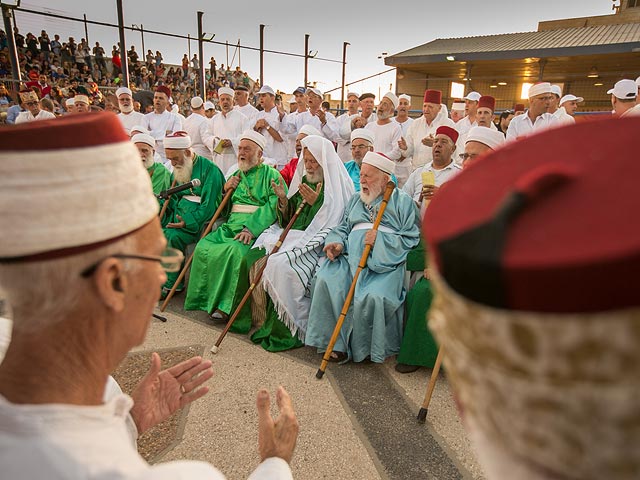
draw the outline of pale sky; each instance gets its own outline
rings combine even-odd
[[[308,2],[277,0],[258,2],[183,0],[174,3],[145,0],[124,0],[124,25],[143,24],[145,29],[197,36],[197,10],[204,11],[203,31],[217,34],[213,40],[230,43],[229,60],[233,68],[239,64],[232,45],[240,39],[242,45],[259,48],[259,24],[265,24],[265,49],[304,54],[304,34],[310,34],[309,47],[319,57],[341,61],[343,42],[348,41],[346,83],[389,69],[378,56],[385,52],[391,55],[440,38],[445,38],[531,31],[536,31],[538,21],[611,14],[612,0],[485,0],[434,1],[430,0],[396,0],[384,8],[374,3],[339,1]],[[53,9],[50,0],[29,0],[20,5],[25,8],[81,18],[84,13],[88,19],[117,24],[116,0],[79,2],[75,0],[57,0]],[[265,54],[265,84],[289,93],[304,81],[304,58]],[[72,35],[78,42],[84,35],[84,24],[17,12],[16,19],[22,35],[30,31],[37,35],[43,27],[51,37],[58,32],[63,40]],[[311,59],[309,63],[309,80],[323,91],[341,86],[341,64]],[[179,63],[187,48],[187,41],[145,34],[145,49],[161,50],[166,63]],[[97,41],[110,53],[119,36],[116,29],[89,25],[89,39],[92,45]],[[386,92],[394,79],[393,72],[353,85],[350,89],[358,91]],[[240,57],[241,68],[253,78],[259,77],[259,52],[242,49]],[[205,64],[213,54],[219,64],[227,64],[225,45],[204,44]],[[133,43],[140,52],[141,40],[139,32],[126,32],[127,50]],[[197,42],[191,43],[191,54],[197,53]],[[333,98],[340,98],[339,90],[333,93]]]

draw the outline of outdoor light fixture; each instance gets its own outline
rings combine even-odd
[[[599,76],[597,68],[594,65],[587,76],[587,78],[598,78]]]
[[[601,82],[598,82],[594,83],[594,86],[603,86],[603,83]]]
[[[455,61],[455,56],[451,55],[447,55],[446,58],[447,61]]]
[[[497,85],[502,86],[506,86],[507,84],[507,82],[502,81],[497,83],[499,84]]]

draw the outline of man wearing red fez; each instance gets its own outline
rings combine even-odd
[[[640,205],[636,182],[640,171],[636,150],[640,119],[630,118],[587,122],[564,128],[551,128],[499,148],[456,178],[433,199],[424,218],[423,229],[429,248],[429,272],[436,292],[428,323],[440,346],[443,362],[461,408],[464,423],[487,480],[600,479],[633,480],[640,478],[640,414],[638,366],[640,362],[640,298],[635,280],[640,274],[640,227],[636,218]]]
[[[398,144],[402,152],[402,156],[406,158],[412,157],[412,167],[415,169],[429,163],[433,160],[432,153],[432,147],[434,143],[434,136],[439,126],[448,126],[454,129],[455,123],[447,117],[441,105],[442,95],[440,91],[429,89],[425,91],[423,106],[423,116],[413,122],[409,128],[406,137],[401,138]]]
[[[475,120],[476,126],[497,130],[497,128],[493,122],[493,114],[495,107],[495,98],[491,96],[486,95],[478,98],[475,116]],[[458,154],[464,152],[468,134],[470,130],[465,131],[467,132],[461,133],[456,144]],[[457,123],[456,127],[460,133],[460,131]]]
[[[166,167],[172,171],[171,162],[166,159],[164,144],[164,139],[166,136],[183,130],[181,119],[174,113],[167,111],[167,107],[171,96],[171,91],[166,85],[160,85],[155,89],[153,104],[153,111],[145,115],[143,125],[156,140],[156,153],[159,155]]]
[[[525,110],[525,105],[520,103],[516,104],[514,106],[513,112],[514,110],[514,116],[518,116],[524,114]]]

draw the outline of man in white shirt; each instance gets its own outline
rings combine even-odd
[[[442,94],[440,90],[426,89],[423,101],[423,116],[415,120],[408,129],[407,136],[400,139],[399,146],[403,157],[412,157],[412,168],[413,170],[432,161],[432,148],[435,134],[438,127],[445,125],[455,128],[454,122],[444,115],[439,116],[442,106],[441,102],[442,98]]]
[[[465,117],[465,113],[466,103],[458,101],[454,101],[451,106],[450,117],[453,122],[457,124],[461,120]]]
[[[216,113],[215,106],[212,101],[206,101],[204,104],[204,111],[205,117],[209,120],[213,118]]]
[[[562,91],[559,85],[552,85],[551,87],[554,98],[551,102],[548,112],[555,116],[558,120],[558,126],[574,124],[575,120],[571,114],[570,116],[562,106],[561,108],[561,103]]]
[[[308,100],[306,93],[306,88],[300,86],[295,89],[289,102],[289,113],[285,118],[285,122],[290,123],[297,124],[297,117],[307,112]],[[296,138],[300,131],[299,128],[287,128],[287,133],[283,133],[282,135],[287,147],[287,158],[297,158],[296,151]]]
[[[551,88],[551,84],[547,82],[540,82],[531,86],[528,93],[529,101],[529,108],[523,115],[515,116],[510,123],[507,130],[506,141],[513,141],[538,132],[555,126],[559,126],[559,120],[548,112],[550,105],[554,98]]]
[[[351,157],[350,138],[345,139],[342,135],[343,129],[345,132],[350,131],[351,116],[357,116],[360,103],[359,100],[359,93],[352,91],[347,92],[346,104],[347,110],[342,114],[336,118],[340,134],[340,137],[337,143],[337,152],[344,164],[351,161]]]
[[[283,132],[291,134],[299,132],[302,126],[307,125],[312,126],[322,133],[324,137],[333,142],[337,142],[339,139],[338,124],[334,115],[329,112],[325,112],[321,107],[323,97],[322,93],[319,89],[308,87],[306,91],[308,110],[300,112],[300,110],[294,114],[287,115],[283,123]]]
[[[253,130],[263,135],[266,140],[266,144],[263,150],[263,156],[272,160],[276,169],[280,170],[288,163],[286,146],[280,132],[285,114],[284,110],[277,109],[275,102],[275,92],[269,85],[263,85],[258,92],[260,103],[263,108],[255,117],[255,122],[253,126]]]
[[[218,91],[221,113],[217,114],[211,121],[211,130],[213,137],[213,161],[225,175],[230,167],[237,163],[237,159],[238,147],[242,133],[250,128],[249,120],[238,110],[233,108],[234,91],[228,87],[220,87]]]
[[[3,478],[46,478],[50,480],[100,478],[136,479],[145,478],[181,478],[223,480],[223,474],[206,462],[183,461],[149,466],[136,450],[135,437],[209,391],[203,384],[212,377],[211,362],[198,357],[161,372],[159,355],[153,353],[151,369],[130,397],[117,392],[105,401],[106,380],[131,349],[143,343],[165,274],[162,264],[173,270],[183,258],[163,255],[166,243],[158,220],[158,204],[152,192],[149,177],[118,119],[111,115],[97,115],[70,116],[40,127],[38,121],[21,128],[30,130],[31,135],[17,135],[11,129],[0,130],[0,166],[16,175],[0,175],[1,222],[13,228],[0,230],[0,286],[14,312],[12,338],[0,367],[0,462]],[[275,421],[270,416],[269,394],[265,389],[258,392],[259,451],[262,462],[250,479],[292,479],[289,464],[296,443],[298,427],[288,394],[281,387],[276,395],[281,414]],[[64,217],[72,218],[63,229],[58,227]]]
[[[40,106],[37,94],[33,90],[22,92],[19,93],[22,104],[26,109],[26,111],[19,113],[15,120],[15,124],[30,122],[40,120],[45,120],[55,118],[54,114],[40,108]]]
[[[191,114],[187,117],[183,123],[183,128],[188,134],[191,140],[191,149],[197,154],[212,161],[212,152],[214,140],[210,128],[209,120],[204,114],[204,100],[200,97],[193,97],[190,102],[191,108]]]
[[[240,111],[248,119],[250,123],[254,123],[258,113],[258,109],[249,103],[249,95],[248,88],[243,85],[239,85],[235,87],[234,102],[236,103],[234,108]]]
[[[383,97],[377,107],[377,120],[366,125],[365,129],[372,131],[375,139],[374,144],[374,151],[384,154],[388,158],[397,163],[401,158],[401,152],[398,143],[402,137],[402,131],[400,125],[392,120],[393,115],[399,101],[397,96],[392,92],[387,92]],[[396,164],[395,171],[396,177],[398,178],[399,186],[402,186],[408,177],[411,170],[410,164],[408,161],[406,166],[403,164],[400,170]]]
[[[154,110],[144,116],[144,120],[142,124],[156,140],[156,152],[160,157],[165,165],[170,164],[166,159],[163,143],[165,136],[182,130],[182,125],[178,116],[166,110],[171,96],[171,91],[167,86],[161,85],[156,88],[154,95],[153,106]]]
[[[482,95],[478,92],[472,91],[463,98],[465,102],[465,117],[456,123],[456,128],[460,134],[465,134],[471,128],[477,125],[476,116],[478,105],[479,100]]]
[[[611,95],[611,104],[613,108],[613,116],[626,116],[628,111],[635,107],[638,91],[637,84],[632,80],[628,79],[624,79],[617,82],[612,89],[608,90],[607,93]]]
[[[486,95],[478,99],[476,111],[476,126],[496,130],[498,129],[493,122],[493,115],[495,108],[496,99],[492,96]],[[464,151],[469,130],[465,134],[460,134],[456,146],[457,151],[460,152]]]
[[[467,134],[464,149],[464,153],[459,154],[460,164],[461,162],[463,170],[476,161],[478,157],[496,149],[505,142],[505,136],[499,131],[478,126],[471,129]]]
[[[143,124],[144,119],[144,115],[139,112],[134,111],[132,92],[128,87],[120,87],[115,92],[118,102],[120,113],[117,115],[122,124],[127,135],[130,135],[131,129],[134,126]]]
[[[360,114],[351,115],[350,122],[343,122],[339,132],[341,137],[346,140],[350,137],[352,131],[358,128],[364,128],[369,123],[377,121],[377,116],[374,111],[375,101],[375,94],[367,92],[359,96],[360,110],[361,108]]]
[[[568,116],[574,117],[576,112],[578,109],[578,103],[582,103],[585,99],[582,97],[578,97],[571,94],[567,94],[561,98],[559,103],[560,107],[558,111],[563,110],[565,114],[570,115]]]

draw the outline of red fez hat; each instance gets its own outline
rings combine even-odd
[[[514,112],[524,112],[525,108],[525,105],[523,104],[517,103],[519,104],[515,104],[514,108]]]
[[[454,291],[475,302],[497,308],[534,312],[575,313],[601,312],[640,307],[636,280],[640,271],[640,224],[637,220],[640,203],[637,187],[640,165],[637,161],[637,133],[640,129],[640,117],[589,122],[543,132],[509,144],[487,155],[481,164],[473,165],[447,184],[432,201],[425,215],[424,230],[440,274]],[[613,214],[610,206],[614,204],[625,205]],[[594,229],[593,218],[599,218],[598,227]]]
[[[478,108],[488,108],[493,112],[495,109],[495,98],[491,96],[485,95],[486,96],[481,96],[478,102]]]
[[[158,92],[166,94],[167,98],[170,98],[171,96],[171,89],[164,85],[159,85],[161,86],[156,87],[155,91]]]
[[[459,135],[458,131],[451,127],[447,126],[439,126],[436,131],[436,135],[441,134],[443,134],[447,136],[452,140],[454,144],[456,143]]]
[[[424,103],[428,103],[441,104],[442,96],[442,95],[441,91],[437,90],[427,89],[424,94]]]

